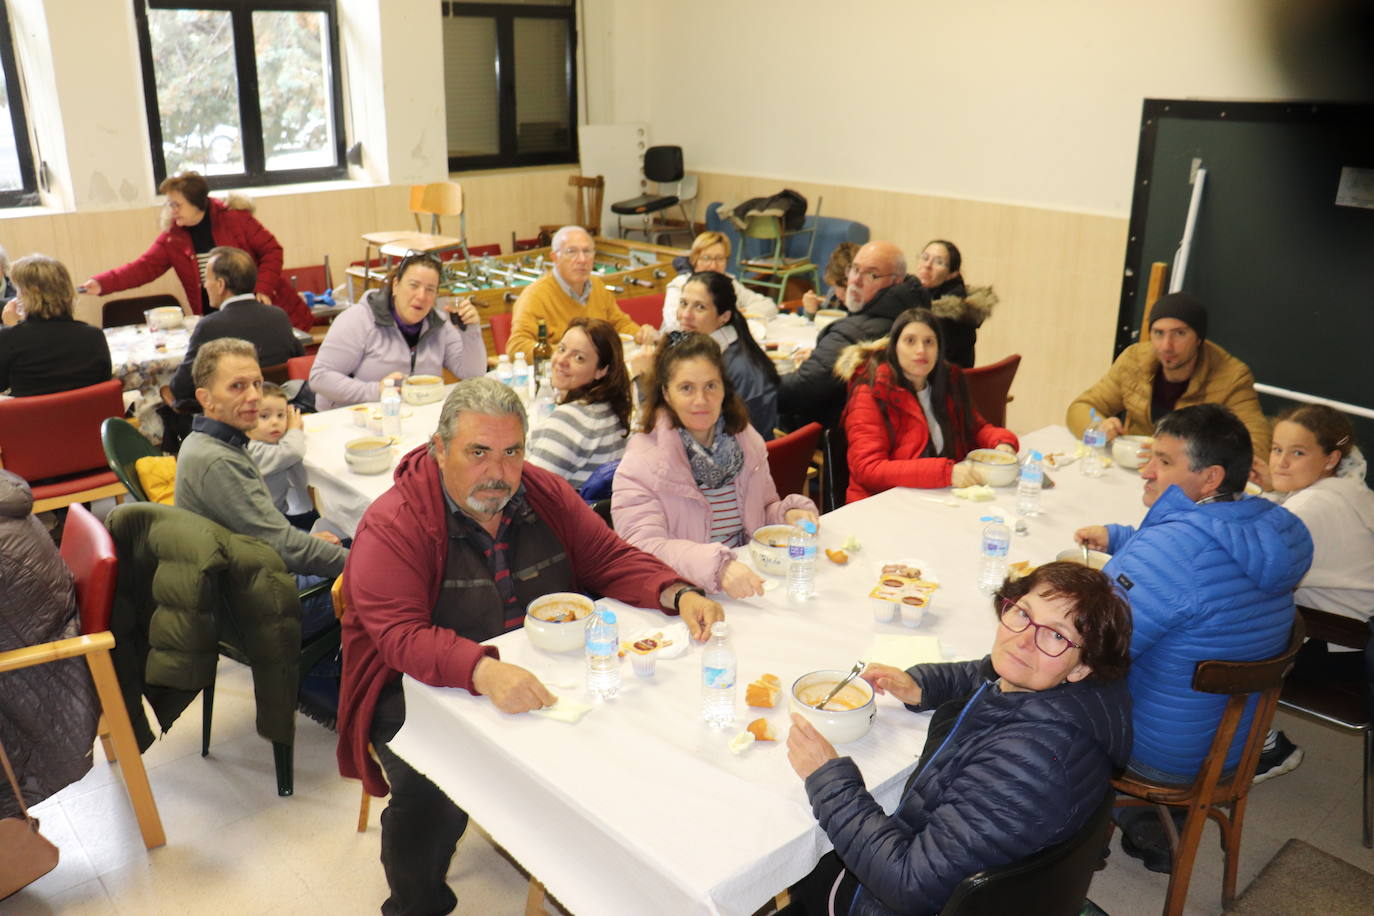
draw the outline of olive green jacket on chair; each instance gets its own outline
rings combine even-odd
[[[294,577],[287,573],[282,559],[261,540],[237,534],[182,508],[136,501],[115,507],[107,519],[119,557],[119,576],[110,626],[117,642],[112,656],[141,751],[148,749],[155,737],[144,714],[141,698],[148,697],[162,731],[166,731],[202,689],[213,683],[221,640],[238,651],[252,667],[257,708],[257,733],[270,741],[292,745],[301,647],[300,602]]]

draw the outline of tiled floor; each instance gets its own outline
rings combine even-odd
[[[175,728],[145,754],[145,761],[169,839],[166,848],[145,852],[118,774],[99,753],[90,775],[36,808],[45,833],[61,848],[62,862],[54,872],[0,905],[3,916],[115,914],[194,916],[205,914],[375,914],[386,892],[378,855],[378,802],[365,835],[354,831],[360,787],[336,776],[333,735],[302,716],[298,725],[295,796],[277,797],[270,747],[254,733],[251,681],[248,670],[225,660],[217,682],[214,742],[210,758],[199,757],[199,703],[191,705]],[[1281,714],[1279,726],[1308,753],[1299,770],[1255,788],[1247,815],[1239,882],[1242,889],[1289,837],[1296,837],[1373,873],[1374,853],[1360,845],[1360,740]],[[449,877],[465,914],[518,914],[524,911],[527,878],[476,828],[463,839]],[[1160,910],[1168,878],[1145,871],[1115,845],[1107,870],[1095,877],[1091,898],[1112,916],[1155,916]],[[1215,826],[1209,824],[1192,882],[1188,914],[1211,914],[1220,911],[1220,859]],[[1305,913],[1303,901],[1294,901],[1291,914]]]

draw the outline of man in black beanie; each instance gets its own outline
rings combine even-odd
[[[1249,367],[1207,338],[1207,312],[1201,301],[1182,291],[1159,298],[1150,312],[1149,338],[1125,349],[1104,377],[1075,400],[1067,410],[1067,426],[1079,437],[1090,422],[1090,411],[1095,408],[1109,440],[1120,434],[1151,435],[1157,422],[1175,409],[1202,403],[1219,403],[1233,410],[1250,432],[1255,455],[1268,455],[1271,429],[1261,410]]]

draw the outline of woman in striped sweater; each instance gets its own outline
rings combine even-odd
[[[750,425],[747,411],[726,374],[719,345],[704,334],[675,332],[664,339],[656,355],[640,433],[632,436],[615,477],[611,512],[616,532],[632,545],[658,557],[694,585],[738,599],[763,593],[763,581],[750,567],[735,558],[733,548],[746,544],[754,530],[768,524],[799,524],[803,519],[818,520],[814,503],[799,494],[780,499],[770,473],[763,438]]]
[[[532,464],[563,476],[574,489],[579,489],[597,467],[622,457],[629,432],[631,411],[630,381],[625,364],[621,342],[616,328],[605,320],[580,316],[572,320],[551,361],[551,377],[559,402],[551,415],[530,433],[526,457]]]

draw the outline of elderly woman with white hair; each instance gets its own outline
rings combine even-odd
[[[593,273],[596,250],[594,241],[586,230],[577,226],[565,226],[556,232],[551,243],[555,266],[550,273],[524,289],[514,305],[511,332],[506,351],[511,357],[523,352],[529,359],[537,342],[539,320],[545,321],[550,344],[560,340],[574,317],[600,318],[614,325],[619,333],[633,336],[638,344],[652,343],[657,337],[657,330],[649,325],[640,326],[619,308],[614,296]]]

